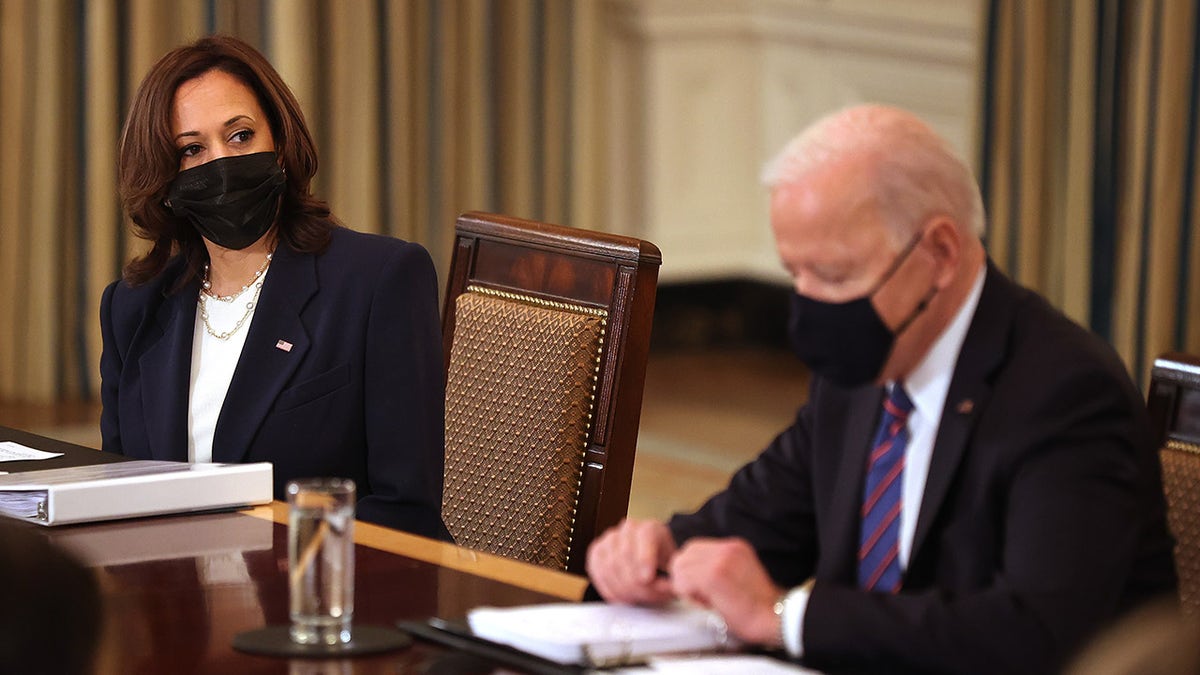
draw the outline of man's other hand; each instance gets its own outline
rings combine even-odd
[[[665,524],[659,521],[626,519],[596,539],[588,550],[586,570],[597,591],[606,601],[633,604],[660,604],[674,597],[670,581],[661,572],[666,569],[676,551],[674,539]]]

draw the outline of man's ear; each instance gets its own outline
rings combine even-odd
[[[962,252],[962,233],[956,223],[947,216],[936,216],[927,223],[926,246],[934,257],[937,264],[937,270],[935,282],[939,289],[944,289],[952,282],[956,274]]]

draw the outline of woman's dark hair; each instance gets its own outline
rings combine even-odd
[[[150,251],[126,264],[123,277],[132,285],[143,284],[161,273],[176,251],[185,259],[186,270],[172,290],[176,290],[198,276],[208,254],[199,233],[186,220],[177,217],[163,204],[170,186],[179,171],[179,158],[171,127],[174,98],[180,85],[215,69],[235,77],[253,91],[270,124],[272,135],[287,178],[278,219],[278,236],[290,247],[300,252],[317,253],[327,247],[331,230],[338,225],[326,203],[310,194],[310,185],[318,165],[316,148],[297,100],[267,59],[249,44],[230,36],[209,36],[167,53],[151,68],[135,95],[121,136],[118,164],[118,185],[123,207],[133,221],[135,235],[153,242]]]

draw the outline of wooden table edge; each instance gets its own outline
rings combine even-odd
[[[357,520],[355,527],[355,542],[362,545],[502,582],[567,600],[578,601],[582,596],[588,582],[584,577],[478,551]],[[288,506],[285,502],[275,501],[269,504],[242,511],[245,515],[286,525],[288,521]]]

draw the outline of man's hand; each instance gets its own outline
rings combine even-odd
[[[774,604],[783,592],[769,577],[751,546],[744,540],[736,538],[715,539],[698,538],[689,540],[671,561],[669,570],[672,589],[677,596],[714,610],[722,616],[731,632],[743,641],[774,647],[781,647],[780,618],[774,613]]]
[[[664,523],[657,521],[642,521],[626,519],[594,541],[588,550],[586,568],[589,577],[602,597],[609,601],[631,604],[660,604],[673,598],[670,580],[659,575],[659,570],[665,570],[676,550],[676,545],[670,532]]]

